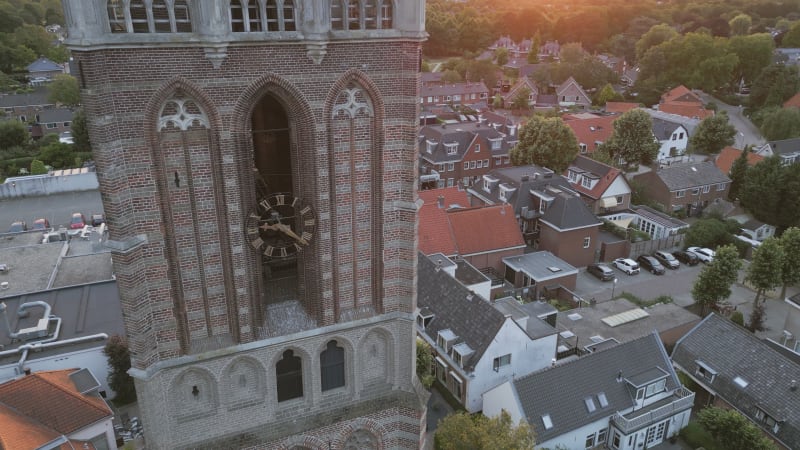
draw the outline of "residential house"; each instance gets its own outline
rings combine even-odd
[[[800,66],[800,48],[775,48],[773,55],[772,63],[790,66]]]
[[[705,109],[704,101],[695,93],[682,85],[662,94],[658,108],[659,110],[669,114],[673,114],[701,120],[714,115],[714,111]]]
[[[560,58],[560,45],[558,40],[552,41],[549,40],[540,46],[539,50],[539,54],[540,60],[551,58],[557,60]]]
[[[516,376],[521,376],[548,366],[555,357],[558,336],[555,328],[537,317],[527,317],[524,327],[510,316],[499,311],[489,302],[478,297],[430,258],[420,255],[418,265],[417,334],[432,347],[435,355],[434,368],[437,379],[469,413],[483,410],[482,394],[489,389]]]
[[[540,251],[503,258],[503,263],[505,264],[504,279],[516,289],[523,289],[522,294],[527,298],[538,300],[548,300],[557,297],[558,289],[565,289],[571,292],[575,290],[577,279],[578,269],[547,251]]]
[[[513,139],[516,135],[523,122],[519,119],[512,116],[505,115],[495,111],[487,111],[482,112],[478,117],[479,122],[493,128],[501,133],[511,137],[513,142],[517,142]]]
[[[798,92],[798,93],[794,95],[783,104],[784,109],[785,108],[792,108],[790,107],[800,108],[800,92]]]
[[[652,120],[652,127],[653,133],[660,146],[656,160],[662,162],[671,160],[675,157],[679,157],[685,154],[689,141],[689,134],[687,129],[678,122],[654,117]]]
[[[498,274],[502,274],[504,269],[503,257],[522,255],[526,246],[512,208],[508,205],[497,205],[467,208],[466,193],[455,188],[446,188],[419,192],[420,198],[423,202],[419,212],[419,251],[426,255],[441,253],[448,257],[461,257],[482,271]],[[446,203],[454,200],[458,203]]]
[[[759,147],[754,150],[755,153],[766,158],[767,157],[779,155],[783,164],[791,164],[800,162],[800,138],[792,138],[783,140],[770,141]]]
[[[731,216],[729,218],[737,221],[740,225],[740,234],[754,241],[761,242],[766,239],[775,235],[776,230],[775,226],[758,221],[749,214],[740,214]]]
[[[597,150],[601,144],[607,141],[613,133],[613,123],[619,116],[609,115],[600,116],[592,114],[585,117],[577,118],[573,115],[564,115],[564,123],[571,128],[576,137],[582,154],[590,154]]]
[[[36,116],[37,122],[31,128],[31,136],[35,139],[47,134],[60,134],[66,131],[71,131],[71,126],[74,115],[73,110],[66,108],[53,108],[40,111]]]
[[[523,64],[519,67],[518,72],[518,77],[523,77],[534,78],[534,74],[539,71],[548,69],[548,63],[537,63],[535,64]]]
[[[799,355],[800,355],[800,293],[784,299],[784,302],[788,305],[788,309],[783,329],[783,337],[781,345]]]
[[[43,110],[56,107],[54,103],[48,100],[48,93],[46,88],[42,87],[37,87],[32,92],[23,94],[0,94],[0,108],[4,112],[6,117],[16,119],[25,122],[35,122],[37,114]]]
[[[477,180],[494,168],[510,166],[509,150],[516,144],[518,137],[514,135],[507,135],[496,130],[494,126],[490,127],[479,123],[467,123],[447,124],[422,127],[419,132],[420,164],[421,175],[430,174],[435,170],[439,175],[437,187],[470,186]],[[516,128],[511,131],[516,134]]]
[[[677,234],[682,230],[689,228],[689,224],[685,222],[663,213],[644,205],[639,205],[627,210],[618,211],[607,215],[601,216],[601,219],[610,221],[622,228],[628,228],[630,224],[636,229],[649,234],[652,239],[660,239]]]
[[[63,66],[43,57],[41,57],[27,66],[28,76],[32,80],[42,79],[51,80],[57,75],[65,73],[65,70]]]
[[[489,97],[489,90],[481,80],[480,82],[465,82],[447,83],[443,82],[438,84],[430,83],[422,85],[420,89],[420,103],[422,106],[443,105],[447,104],[460,105],[472,105],[487,102]]]
[[[512,206],[519,225],[527,244],[541,250],[547,250],[575,266],[585,266],[593,253],[593,247],[599,222],[580,198],[578,193],[573,191],[567,179],[560,176],[555,176],[552,170],[532,165],[496,169],[483,176],[483,180],[467,190],[472,196],[472,204],[486,204],[490,205],[507,203]],[[589,247],[584,247],[585,238],[589,238]]]
[[[629,88],[634,86],[634,85],[638,79],[640,68],[637,66],[629,67],[631,66],[626,66],[620,78],[622,85]]]
[[[731,182],[730,178],[719,170],[713,162],[706,161],[698,163],[693,162],[673,164],[659,169],[634,176],[634,180],[640,183],[645,196],[660,205],[667,211],[675,211],[684,210],[687,215],[699,214],[701,210],[719,199],[727,198]]]
[[[689,377],[699,386],[698,397],[704,398],[703,403],[736,410],[753,422],[768,436],[787,449],[800,448],[800,374],[800,365],[749,331],[727,319],[712,313],[681,339],[677,343],[672,353],[672,360],[675,367]]]
[[[520,94],[527,92],[527,106],[535,106],[539,90],[535,82],[527,77],[520,77],[510,89],[506,92],[502,92],[499,94],[503,100],[503,108],[512,108],[512,105]]]
[[[504,410],[510,415],[513,422],[524,421],[536,430],[537,447],[576,450],[595,448],[609,448],[617,450],[633,450],[653,447],[675,435],[688,424],[695,394],[682,386],[657,334],[653,334],[596,351],[587,355],[501,384],[485,393],[483,401],[483,414],[490,417],[498,416]]]
[[[622,172],[616,168],[582,155],[578,155],[565,172],[564,176],[569,180],[573,190],[579,193],[593,214],[601,214],[628,209],[630,205],[630,200],[632,191]]]
[[[434,85],[442,83],[442,78],[445,72],[420,72],[420,80],[423,85]]]
[[[116,448],[113,425],[113,413],[102,397],[98,394],[99,383],[92,373],[84,368],[29,373],[0,385],[0,448],[15,449],[65,449],[78,448],[109,449]]]
[[[565,107],[575,106],[585,109],[591,107],[592,102],[590,98],[579,84],[575,81],[573,77],[570,77],[556,88],[556,94],[560,106]]]
[[[735,160],[741,156],[742,150],[729,146],[727,146],[721,150],[715,161],[716,166],[724,173],[730,175],[730,171]],[[748,166],[752,167],[759,162],[765,157],[752,151],[747,153],[747,160]]]

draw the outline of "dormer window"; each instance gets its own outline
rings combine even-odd
[[[700,379],[704,381],[713,382],[717,372],[709,366],[701,361],[696,361],[697,366],[695,371],[695,375],[697,375]]]
[[[437,345],[444,350],[445,353],[449,353],[450,347],[456,339],[457,337],[450,329],[446,329],[438,332],[437,339]]]
[[[493,150],[500,150],[501,148],[502,142],[502,138],[497,138],[493,139],[489,139],[492,151]]]
[[[581,178],[581,184],[583,187],[591,189],[593,184],[591,179],[585,176]]]
[[[462,342],[452,347],[451,356],[453,360],[459,367],[463,368],[464,362],[468,357],[470,355],[474,352],[467,344]]]
[[[768,429],[774,433],[777,433],[779,429],[779,421],[770,415],[760,408],[757,408],[755,414],[755,419],[758,421]]]
[[[448,155],[452,155],[457,154],[458,147],[458,143],[445,143],[446,152]]]
[[[578,177],[578,176],[577,172],[570,170],[568,172],[568,179],[570,182],[577,183]]]
[[[432,320],[433,320],[434,316],[433,312],[427,308],[422,308],[417,316],[417,324],[420,330],[425,330]]]
[[[505,184],[500,184],[499,197],[500,200],[504,201],[508,201],[516,190],[516,188],[507,184],[503,183]]]
[[[645,392],[645,396],[646,398],[663,392],[665,388],[666,384],[666,379],[662,379],[654,383],[647,385]]]
[[[438,144],[436,141],[426,140],[426,149],[427,153],[432,153]]]

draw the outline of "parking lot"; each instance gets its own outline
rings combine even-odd
[[[581,268],[578,277],[575,292],[586,300],[594,299],[598,302],[607,301],[623,292],[627,292],[648,301],[662,295],[669,295],[678,305],[685,306],[692,304],[691,289],[697,275],[704,265],[688,266],[683,264],[676,270],[666,270],[665,275],[655,275],[644,270],[635,275],[628,275],[609,263],[608,265],[615,273],[617,281],[616,286],[613,281],[601,281]]]
[[[13,221],[24,220],[30,228],[36,218],[47,218],[52,228],[58,228],[60,224],[68,227],[72,213],[81,211],[89,220],[91,213],[103,213],[101,198],[99,191],[94,190],[35,197],[31,197],[0,200],[0,233],[6,232]]]

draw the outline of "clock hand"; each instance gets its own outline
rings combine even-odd
[[[300,243],[304,245],[308,245],[308,241],[297,235],[288,225],[281,223],[276,223],[272,229],[276,229],[291,237],[296,240]]]

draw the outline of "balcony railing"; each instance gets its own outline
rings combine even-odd
[[[691,408],[693,406],[695,394],[682,386],[668,398],[672,400],[665,405],[652,409],[644,409],[639,411],[635,411],[624,415],[618,412],[612,417],[612,421],[622,432],[626,434],[650,425],[684,410]]]

